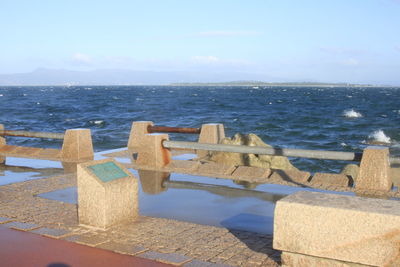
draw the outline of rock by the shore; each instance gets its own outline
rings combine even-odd
[[[228,164],[238,166],[250,166],[255,167],[276,169],[287,170],[298,170],[290,162],[287,157],[281,156],[258,155],[254,154],[228,153],[230,152],[211,152],[207,159],[211,161],[223,164]],[[222,144],[237,145],[258,146],[267,147],[271,147],[271,146],[263,142],[257,135],[253,134],[243,134],[237,133],[231,138],[225,137],[221,142]]]
[[[341,174],[345,174],[343,175],[350,176],[353,180],[353,182],[357,182],[356,181],[358,177],[359,171],[359,166],[355,164],[349,164],[345,166],[340,173]]]

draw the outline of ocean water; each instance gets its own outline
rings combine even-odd
[[[132,121],[147,120],[154,121],[156,125],[192,127],[199,127],[204,123],[224,123],[227,137],[239,133],[256,133],[269,145],[281,147],[340,151],[361,151],[372,141],[378,141],[387,145],[394,156],[400,156],[400,88],[303,88],[281,87],[187,87],[161,86],[73,86],[71,87],[0,87],[0,123],[4,124],[6,129],[57,132],[63,132],[67,129],[76,128],[91,128],[95,151],[100,151],[126,146]],[[335,172],[342,168],[346,162],[300,159],[290,159],[298,168],[309,171]],[[7,143],[25,146],[60,147],[62,142],[54,140],[8,137]],[[196,140],[196,135],[170,134],[171,140]]]

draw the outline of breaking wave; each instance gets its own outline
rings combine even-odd
[[[383,130],[379,130],[375,131],[371,134],[368,136],[372,141],[373,142],[383,143],[390,144],[391,142],[391,138],[386,135]]]
[[[343,113],[343,117],[344,116],[347,118],[358,118],[363,117],[361,113],[358,112],[353,109],[349,110],[345,110]]]

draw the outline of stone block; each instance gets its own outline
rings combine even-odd
[[[80,224],[105,229],[113,225],[128,221],[134,220],[138,215],[138,181],[128,170],[119,163],[111,159],[100,160],[83,163],[78,165],[77,170],[78,213]]]
[[[90,129],[70,129],[65,132],[65,134],[61,152],[61,156],[64,161],[73,161],[92,160],[94,156],[93,149],[91,134]]]
[[[138,154],[136,164],[140,167],[142,166],[154,169],[159,169],[164,167],[171,162],[171,154],[169,150],[163,147],[162,142],[165,140],[169,140],[168,134],[146,134],[143,139],[138,149]]]
[[[10,218],[4,217],[0,217],[0,224],[6,223],[14,221],[15,220]]]
[[[262,168],[245,166],[239,166],[232,174],[232,176],[236,179],[257,182],[261,181],[265,181],[269,176],[271,173],[271,169]]]
[[[398,187],[400,187],[400,167],[398,166],[396,166],[391,168],[390,176],[392,180],[394,185]]]
[[[282,251],[360,264],[375,266],[383,266],[399,258],[400,240],[400,205],[399,201],[366,198],[313,192],[301,191],[277,201],[274,217],[274,233],[273,248]]]
[[[135,255],[146,251],[149,250],[143,247],[130,244],[118,243],[119,242],[109,241],[109,242],[103,243],[97,246],[99,248],[100,248],[113,251],[118,253],[131,255]]]
[[[103,236],[94,234],[85,234],[83,235],[73,235],[61,238],[64,240],[71,242],[79,243],[80,244],[90,246],[94,246],[92,247],[98,246],[109,241],[110,240]]]
[[[173,160],[165,167],[169,170],[177,172],[189,172],[196,171],[199,167],[201,163],[199,161],[183,160]]]
[[[0,148],[6,145],[6,139],[4,137],[0,136]],[[6,163],[5,162],[5,157],[0,156],[0,164]],[[4,130],[4,125],[2,124],[0,124],[0,131]]]
[[[281,256],[282,267],[305,267],[303,266],[312,267],[328,266],[331,267],[369,267],[370,265],[359,264],[355,263],[348,262],[336,260],[324,258],[316,257],[294,253],[287,252],[283,252]]]
[[[360,165],[359,177],[357,178],[356,189],[364,190],[385,191],[389,191],[392,186],[392,181],[390,177],[389,148],[380,147],[368,147],[364,149],[362,159]]]
[[[137,121],[132,123],[132,125],[127,146],[130,149],[134,148],[139,147],[144,138],[144,134],[149,134],[148,129],[149,126],[153,126],[155,124],[151,121]]]
[[[179,265],[179,266],[191,260],[192,258],[182,255],[174,253],[161,253],[154,251],[148,251],[146,252],[138,255],[138,257],[154,260],[166,263],[168,264]]]
[[[61,229],[42,227],[44,228],[41,228],[31,231],[33,233],[38,234],[49,237],[54,238],[60,238],[65,236],[71,233],[71,231],[63,229]]]
[[[224,137],[225,139],[224,125],[222,124],[218,124],[215,123],[211,124],[204,124],[202,125],[198,141],[200,143],[207,143],[218,144]],[[208,151],[202,150],[198,150],[197,153],[198,157],[203,157],[208,155]]]
[[[231,175],[232,173],[236,168],[236,166],[232,165],[228,165],[217,163],[212,162],[208,163],[204,163],[200,165],[197,172],[203,175]]]
[[[271,176],[270,175],[270,179],[275,180],[282,180],[295,183],[299,183],[303,184],[307,182],[311,175],[309,172],[301,171],[297,169],[292,169],[290,170],[274,170]]]
[[[343,174],[325,173],[315,173],[311,180],[311,183],[318,184],[323,184],[336,185],[345,187],[348,186],[352,186],[353,182],[351,181],[349,177]]]
[[[170,176],[170,172],[164,172],[148,170],[138,170],[139,177],[141,184],[143,192],[144,192],[148,194],[158,194],[164,191],[167,189],[163,186],[163,182],[169,180]]]
[[[7,227],[13,229],[24,231],[28,231],[39,228],[40,226],[36,224],[30,223],[26,223],[15,221],[11,222],[10,222],[3,224],[2,225],[2,226]]]

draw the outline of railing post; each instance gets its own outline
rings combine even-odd
[[[202,125],[200,135],[198,141],[200,143],[207,143],[218,144],[224,137],[225,139],[224,125],[222,124],[218,124],[214,123],[212,124],[204,124]],[[198,150],[197,153],[198,157],[202,157],[206,156],[210,152],[202,150]]]
[[[152,121],[136,121],[132,123],[132,125],[131,129],[127,146],[131,149],[134,148],[139,147],[144,138],[145,134],[148,134],[148,127],[154,125]]]
[[[0,147],[4,146],[5,144],[6,146],[6,139],[4,137],[0,136]],[[4,164],[5,163],[5,159],[7,158],[3,157],[0,156],[0,164]],[[2,124],[0,124],[0,130],[4,130],[4,125]]]
[[[61,152],[62,161],[78,161],[86,159],[93,159],[94,155],[93,151],[93,147],[90,129],[70,129],[66,130]]]
[[[140,166],[143,166],[155,169],[161,168],[167,165],[171,162],[171,154],[169,150],[163,147],[162,141],[166,140],[170,140],[168,134],[145,134],[138,148],[138,154],[136,163]]]
[[[356,189],[371,191],[387,191],[391,190],[392,185],[392,181],[390,175],[389,150],[388,148],[374,147],[368,147],[364,149],[360,165],[360,169],[356,184]]]

